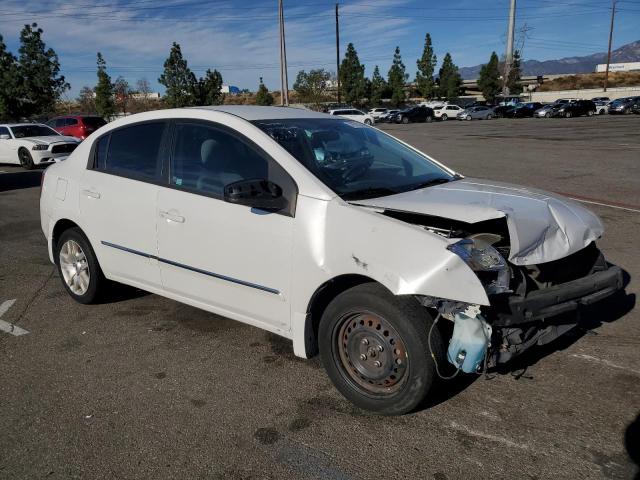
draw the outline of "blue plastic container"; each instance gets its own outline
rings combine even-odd
[[[491,334],[492,330],[490,325],[479,315],[471,318],[463,313],[456,313],[454,321],[454,329],[447,353],[448,359],[453,365],[467,373],[473,373],[478,372],[482,364],[487,350],[490,345]]]

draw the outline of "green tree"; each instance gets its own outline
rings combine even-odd
[[[378,66],[376,65],[373,73],[371,81],[371,85],[370,102],[372,106],[379,106],[381,103],[383,97],[387,90],[387,83],[381,75]]]
[[[405,102],[405,95],[404,88],[408,75],[405,71],[405,66],[402,61],[399,47],[397,46],[394,53],[393,62],[388,73],[388,84],[391,95],[391,105],[396,107]]]
[[[80,91],[78,96],[77,101],[80,107],[80,112],[88,114],[96,114],[96,107],[94,93],[93,89],[88,86],[84,86]]]
[[[21,80],[21,96],[22,104],[21,108],[23,116],[41,115],[54,112],[56,102],[65,91],[70,88],[69,84],[65,81],[65,77],[59,74],[60,68],[58,57],[54,50],[46,47],[45,43],[42,39],[43,30],[35,23],[29,25],[25,25],[20,34],[20,41],[18,65],[18,69]]]
[[[457,97],[460,93],[460,88],[462,84],[462,80],[457,67],[453,62],[450,54],[446,53],[441,67],[439,71],[439,96],[446,98],[452,98]]]
[[[207,69],[205,76],[199,79],[197,83],[195,95],[196,105],[218,105],[222,103],[223,95],[221,91],[223,82],[222,75],[216,70],[212,71]]]
[[[497,95],[501,92],[501,84],[499,63],[499,59],[496,52],[492,52],[489,62],[481,67],[478,79],[478,87],[482,92],[485,99],[488,103],[493,104]]]
[[[321,103],[327,99],[328,87],[331,76],[330,72],[323,69],[316,69],[309,72],[302,70],[298,72],[293,88],[297,92],[299,100],[303,103],[309,103],[313,104],[317,107]]]
[[[103,117],[107,118],[113,115],[116,111],[114,100],[114,91],[111,79],[106,70],[106,63],[101,53],[97,52],[97,73],[98,81],[95,90],[95,107],[98,114]]]
[[[523,90],[521,83],[521,62],[520,53],[517,49],[514,53],[510,70],[507,77],[507,82],[506,84],[510,95],[516,95],[521,94]]]
[[[195,75],[188,67],[187,61],[183,58],[180,45],[173,41],[169,56],[164,63],[164,71],[159,78],[158,82],[166,87],[164,99],[167,106],[171,108],[177,108],[194,105],[196,100],[194,94],[197,89],[197,81]]]
[[[20,96],[20,78],[17,61],[16,57],[6,49],[6,46],[3,41],[3,38],[0,34],[0,119],[15,120],[19,118],[20,114],[20,106],[19,102]]]
[[[426,33],[425,42],[422,57],[417,60],[417,70],[415,82],[419,93],[425,98],[431,98],[435,96],[436,92],[436,86],[433,75],[434,75],[437,58],[433,50],[431,38],[429,33]]]
[[[360,63],[358,56],[353,44],[349,42],[344,58],[341,63],[339,73],[341,88],[346,103],[358,105],[363,103],[366,95],[365,66]]]
[[[274,101],[273,96],[269,92],[266,86],[264,85],[262,76],[260,78],[260,82],[255,101],[256,105],[264,106],[268,106],[273,105]]]

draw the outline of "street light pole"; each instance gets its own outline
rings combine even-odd
[[[280,47],[281,75],[281,106],[289,106],[288,89],[288,76],[287,72],[286,49],[285,34],[283,8],[283,1],[279,0],[278,8],[279,12]]]
[[[508,95],[509,91],[508,84],[507,84],[513,58],[513,50],[515,26],[516,0],[510,0],[510,9],[508,26],[507,37],[503,83],[503,95]]]
[[[338,10],[339,6],[336,2],[335,9],[335,15],[336,37],[336,65],[337,87],[337,101],[339,105],[341,101],[340,84],[340,63],[339,40],[339,14]]]

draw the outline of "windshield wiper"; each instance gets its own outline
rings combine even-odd
[[[361,200],[391,195],[397,193],[396,191],[386,187],[370,187],[343,193],[341,196],[344,200]]]

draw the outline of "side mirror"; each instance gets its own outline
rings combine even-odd
[[[226,202],[243,205],[263,210],[272,211],[278,211],[287,207],[287,200],[283,195],[282,188],[276,184],[266,179],[252,179],[250,180],[243,180],[229,184],[224,187],[224,199]]]
[[[10,140],[11,138],[9,134],[0,134],[0,140]]]

